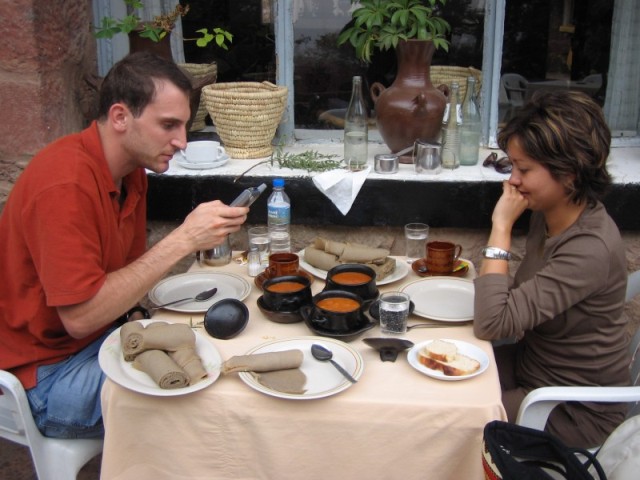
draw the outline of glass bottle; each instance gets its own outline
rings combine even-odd
[[[479,159],[479,151],[481,132],[481,124],[480,113],[477,104],[475,91],[476,87],[476,79],[472,76],[467,77],[467,88],[465,98],[462,105],[461,114],[462,119],[460,137],[460,165],[476,165]]]
[[[345,115],[344,144],[344,157],[345,163],[350,170],[361,170],[366,167],[368,152],[368,134],[367,111],[362,92],[362,80],[360,76],[354,76],[352,83],[352,93],[349,105]]]
[[[445,114],[442,139],[443,137],[442,168],[453,169],[459,167],[460,151],[460,126],[461,120],[460,115],[459,92],[459,85],[457,81],[451,83],[448,105]]]
[[[284,189],[284,178],[275,178],[273,181],[273,191],[270,196],[267,203],[268,211],[268,225],[269,235],[271,239],[271,253],[282,252],[291,252],[290,229],[290,219],[291,205],[290,200]]]

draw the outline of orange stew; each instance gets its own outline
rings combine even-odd
[[[290,293],[297,292],[305,288],[305,285],[297,282],[287,281],[282,281],[284,282],[275,283],[268,286],[267,288],[270,292],[283,293]]]
[[[344,285],[358,285],[366,283],[371,280],[371,276],[367,274],[359,272],[348,272],[341,272],[334,275],[330,278],[335,282]]]
[[[330,311],[343,313],[346,312],[350,312],[359,308],[361,306],[357,301],[350,298],[340,297],[330,297],[319,300],[317,303],[317,307]]]

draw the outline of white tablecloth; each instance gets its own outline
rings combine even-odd
[[[482,348],[490,358],[489,369],[477,377],[461,381],[443,381],[427,377],[410,366],[403,352],[395,362],[381,362],[377,352],[362,342],[362,338],[381,336],[377,326],[350,343],[364,358],[364,372],[357,384],[333,396],[311,400],[288,400],[269,396],[251,389],[235,375],[223,376],[206,389],[186,395],[163,397],[140,394],[107,380],[102,391],[102,403],[106,433],[102,461],[102,479],[278,479],[377,479],[482,479],[481,452],[482,429],[490,420],[506,418],[500,399],[500,389],[491,344],[474,338],[471,326],[454,326],[450,328],[414,329],[404,336],[415,343],[434,338],[450,338],[470,342]],[[245,301],[250,311],[250,320],[246,329],[233,340],[216,340],[200,330],[216,347],[224,359],[247,352],[250,348],[270,340],[312,334],[304,323],[281,324],[265,319],[255,301],[262,294],[247,275],[253,290]],[[202,314],[188,315],[161,310],[153,318],[173,321],[201,320]],[[419,277],[411,270],[406,278],[380,290],[394,290]],[[246,276],[247,266],[231,263],[222,269]],[[317,278],[312,285],[314,293],[323,289],[324,281]],[[410,325],[425,320],[412,315]]]

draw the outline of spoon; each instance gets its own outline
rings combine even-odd
[[[332,359],[333,355],[331,351],[320,345],[316,344],[312,344],[311,349],[312,356],[316,359],[320,361],[328,361],[348,380],[353,383],[357,382],[345,369]]]
[[[153,310],[162,308],[168,306],[187,301],[195,301],[199,302],[208,300],[216,294],[218,288],[214,287],[214,288],[199,293],[194,297],[189,297],[172,301],[156,306],[152,308]]]

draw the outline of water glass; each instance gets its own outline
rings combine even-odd
[[[381,332],[388,335],[396,335],[406,333],[407,329],[407,319],[409,314],[410,302],[410,298],[408,294],[401,292],[396,291],[392,292],[386,292],[381,294],[379,302],[379,312]]]
[[[254,250],[258,251],[260,259],[260,264],[263,270],[269,265],[269,256],[271,252],[271,238],[269,234],[268,227],[261,227],[253,227],[248,229],[249,247],[249,251]]]
[[[404,229],[405,237],[405,253],[408,263],[412,263],[416,260],[424,257],[425,253],[425,246],[428,238],[429,230],[429,225],[422,223],[410,223],[405,225]]]

